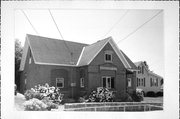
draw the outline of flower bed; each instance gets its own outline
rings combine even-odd
[[[35,88],[31,88],[31,89],[26,91],[25,93],[25,97],[27,101],[24,104],[25,110],[32,111],[42,111],[47,110],[56,109],[58,108],[58,104],[60,104],[61,103],[63,98],[63,94],[60,93],[60,89],[53,87],[51,87],[47,84],[44,85],[40,86],[42,85],[35,86]]]

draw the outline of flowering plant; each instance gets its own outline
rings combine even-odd
[[[43,111],[47,110],[47,105],[45,103],[38,99],[34,98],[32,99],[31,99],[27,101],[24,102],[24,104],[25,110],[30,111]]]
[[[98,87],[96,90],[91,92],[89,96],[88,102],[112,102],[115,96],[114,97],[113,91],[109,91],[107,88],[103,87]]]
[[[31,88],[31,89],[26,91],[25,94],[25,96],[26,100],[33,99],[31,98],[36,98],[40,100],[43,100],[45,97],[50,100],[54,103],[58,103],[59,104],[61,103],[63,98],[63,94],[60,93],[60,89],[58,88],[52,87],[54,86],[50,87],[46,82],[46,84],[41,86],[42,85],[35,86],[35,88]]]

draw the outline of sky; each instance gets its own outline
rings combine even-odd
[[[164,77],[164,36],[163,32],[164,28],[163,21],[163,12],[160,13],[152,19],[151,18],[161,10],[145,10],[107,9],[108,10],[100,9],[64,9],[50,9],[51,12],[62,35],[64,40],[73,41],[83,43],[91,44],[98,41],[111,36],[118,46],[133,62],[142,61],[146,61],[149,66],[150,70],[159,75]],[[15,39],[19,39],[23,47],[25,40],[26,34],[31,34],[38,35],[51,38],[62,39],[52,19],[48,9],[25,9],[24,12],[30,20],[31,24],[28,21],[26,17],[21,10],[15,10],[15,30],[14,28]],[[37,32],[32,28],[31,23]]]

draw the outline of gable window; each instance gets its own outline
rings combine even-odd
[[[84,78],[80,78],[80,87],[83,88],[84,86]]]
[[[131,83],[131,78],[128,78],[128,87],[131,87],[131,85],[132,81]]]
[[[31,56],[29,59],[29,63],[30,65],[32,61],[31,60]]]
[[[102,76],[102,86],[110,89],[113,88],[114,88],[114,77],[108,77],[104,76],[103,78]]]
[[[108,50],[106,52],[105,50],[105,55],[104,56],[105,62],[112,62],[112,56],[113,52]]]
[[[31,50],[30,52],[29,59],[29,63],[30,65],[32,61],[30,60],[32,60],[31,55]]]
[[[64,78],[56,78],[56,87],[59,88],[64,88]]]

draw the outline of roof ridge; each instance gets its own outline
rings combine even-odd
[[[56,40],[63,41],[71,43],[83,44],[88,46],[89,44],[77,42],[66,40],[54,38],[47,37],[36,35],[26,34],[27,38],[28,36],[37,37],[43,38],[47,40]]]

